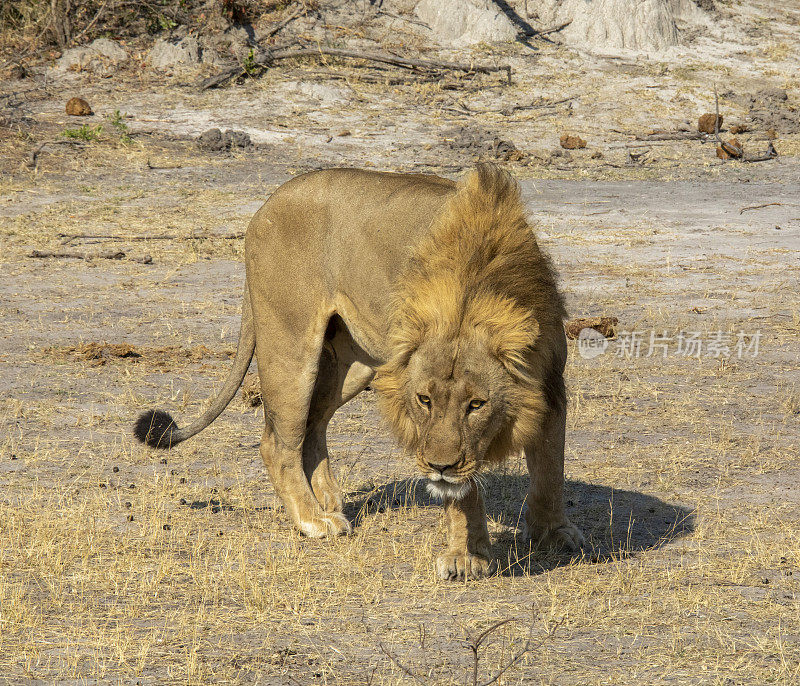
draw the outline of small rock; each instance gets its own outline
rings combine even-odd
[[[568,321],[565,326],[566,335],[568,339],[578,339],[580,333],[583,329],[590,328],[598,332],[606,338],[611,339],[617,338],[616,328],[619,321],[617,317],[606,317],[579,318]]]
[[[579,149],[586,148],[587,142],[578,136],[574,136],[566,133],[560,137],[560,144],[563,149]]]
[[[568,162],[572,160],[572,154],[566,150],[559,147],[552,150],[549,156],[546,161],[547,163],[551,163],[559,161],[559,160]]]
[[[72,97],[66,104],[65,110],[67,115],[74,116],[89,116],[94,114],[89,104],[85,99],[78,97]]]
[[[119,472],[119,468],[118,466],[114,466],[112,469],[112,470],[114,473],[118,473]]]
[[[204,132],[198,139],[198,145],[200,149],[206,152],[220,152],[229,151],[234,148],[247,149],[251,149],[254,147],[249,135],[244,132],[235,130],[226,130],[224,133],[217,128],[213,128]]]
[[[770,128],[766,131],[766,135],[769,140],[773,140],[777,139],[778,135],[776,129],[774,128]]]
[[[171,525],[169,524],[163,524],[162,529],[165,531],[170,531],[171,529]]]
[[[134,516],[133,514],[129,514],[126,519],[127,519],[128,522],[130,522],[134,521]]]
[[[729,130],[731,134],[738,134],[746,132],[750,129],[746,124],[737,124],[731,126]]]
[[[603,153],[599,151],[594,151],[590,156],[591,159],[603,159],[604,157]]]
[[[701,116],[698,121],[698,131],[702,133],[713,134],[717,129],[721,130],[724,116],[720,115],[717,121],[717,115],[712,113],[708,113]]]
[[[130,509],[132,507],[132,503],[130,501],[126,501],[125,503],[125,507],[128,509]]]

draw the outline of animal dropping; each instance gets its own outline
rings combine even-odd
[[[66,114],[72,116],[89,116],[94,114],[89,104],[85,99],[78,97],[74,97],[66,102]]]
[[[722,115],[710,114],[707,113],[701,116],[698,121],[698,132],[709,134],[714,134],[716,130],[721,130],[723,121]]]
[[[579,149],[586,148],[587,142],[578,136],[567,134],[563,134],[560,138],[560,144],[563,149]]]

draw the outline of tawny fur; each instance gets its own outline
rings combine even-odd
[[[490,447],[485,462],[497,462],[528,444],[540,431],[542,417],[549,407],[542,383],[551,362],[549,338],[563,336],[564,305],[549,258],[541,252],[526,214],[517,183],[505,172],[491,165],[480,165],[466,176],[435,222],[428,237],[419,244],[399,280],[390,321],[388,361],[380,367],[374,385],[379,394],[379,403],[396,436],[407,449],[415,451],[419,437],[417,424],[409,414],[405,398],[406,371],[409,358],[426,338],[433,336],[468,345],[475,335],[482,336],[492,354],[503,364],[515,382],[506,401],[508,409],[507,423]]]
[[[238,348],[233,366],[221,389],[201,416],[180,429],[164,411],[147,412],[137,423],[134,435],[151,446],[171,447],[207,428],[235,396],[255,354],[266,420],[260,451],[276,490],[295,525],[309,537],[350,533],[352,527],[342,512],[342,491],[333,474],[326,445],[326,428],[335,410],[373,383],[387,418],[445,506],[449,547],[436,563],[441,578],[491,574],[491,546],[477,470],[523,448],[531,478],[525,522],[536,540],[578,546],[582,538],[563,510],[563,460],[565,413],[563,374],[567,346],[562,324],[564,309],[548,259],[539,251],[516,185],[506,173],[483,165],[458,184],[438,177],[340,169],[318,171],[296,177],[275,191],[251,220],[245,239],[246,283]]]

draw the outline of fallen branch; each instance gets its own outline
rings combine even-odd
[[[743,156],[740,160],[742,162],[749,163],[767,161],[777,158],[778,154],[771,141],[768,144],[767,150],[763,153],[754,157]]]
[[[413,678],[418,683],[422,684],[422,686],[426,686],[426,682],[424,681],[412,671],[400,662],[384,645],[381,641],[377,641],[381,650],[390,660],[393,663],[405,674]]]
[[[305,5],[300,7],[294,12],[284,19],[279,22],[267,31],[263,37],[258,40],[259,43],[270,38],[282,30],[283,28],[296,19],[308,13],[308,9]]]
[[[84,143],[74,140],[50,140],[42,143],[35,149],[31,153],[27,163],[29,167],[34,168],[37,166],[38,157],[45,147],[49,145],[59,144],[74,145],[72,146],[82,147]]]
[[[659,131],[644,135],[636,135],[635,140],[644,141],[695,140],[703,139],[705,135],[699,132],[686,131],[664,132]]]
[[[166,165],[160,166],[152,164],[148,158],[146,165],[147,169],[154,170],[165,170],[178,169],[183,168],[181,164],[170,165]]]
[[[724,142],[719,135],[719,125],[720,121],[719,114],[719,106],[717,88],[715,82],[714,86],[715,104],[715,129],[714,136],[720,147],[723,151],[729,155],[731,159],[741,162],[748,163],[767,161],[774,159],[778,157],[778,153],[771,140],[768,144],[767,150],[762,154],[751,157],[744,155],[743,147],[734,145],[729,142]],[[723,161],[727,161],[723,157]]]
[[[759,209],[764,208],[770,206],[783,206],[783,203],[777,202],[771,202],[767,203],[756,205],[742,207],[739,211],[740,215],[745,211]]]
[[[143,264],[152,264],[152,256],[146,255],[140,258],[132,257],[126,257],[125,253],[121,251],[109,251],[101,253],[93,254],[70,252],[63,252],[35,250],[26,256],[30,258],[57,258],[89,260],[96,259],[126,260]]]
[[[424,28],[430,31],[432,31],[431,27],[427,24],[421,21],[417,20],[407,17],[392,13],[382,9],[378,9],[377,15],[387,16],[394,19],[398,19]]]
[[[501,114],[506,117],[517,111],[542,109],[556,106],[563,103],[579,99],[579,95],[572,96],[553,101],[545,101],[533,103],[526,105],[513,105],[507,108],[495,109],[475,109],[469,107],[461,101],[455,103],[463,109],[459,109],[455,105],[443,107],[442,109],[455,112],[463,115],[480,114]]]
[[[68,43],[73,45],[77,44],[80,39],[91,29],[98,20],[108,4],[109,0],[106,0],[101,6],[100,8],[86,27],[77,34],[75,36],[71,37]]]
[[[431,71],[444,70],[461,71],[467,73],[487,73],[506,72],[508,82],[511,83],[511,65],[494,66],[488,65],[465,64],[442,61],[411,59],[380,53],[365,52],[345,49],[321,47],[274,50],[268,50],[264,53],[255,57],[253,65],[264,68],[269,68],[275,62],[280,60],[311,56],[332,56],[353,59],[359,59],[392,65],[409,69],[419,69]],[[224,71],[218,75],[204,80],[200,84],[201,90],[217,87],[237,77],[249,73],[242,67],[237,66]]]
[[[553,33],[559,32],[571,24],[573,20],[570,20],[562,24],[554,26],[553,27],[541,30],[536,30],[532,37],[544,36]]]
[[[202,235],[194,234],[187,236],[161,235],[145,236],[129,236],[82,234],[71,234],[59,233],[55,237],[64,239],[63,244],[72,240],[87,239],[94,239],[114,241],[139,241],[162,240],[188,240],[211,239],[232,240],[243,239],[245,235],[243,232],[229,234],[218,234],[220,233]]]

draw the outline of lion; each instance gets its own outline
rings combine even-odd
[[[372,384],[383,414],[399,442],[413,456],[430,493],[444,504],[448,544],[435,563],[440,579],[480,578],[495,572],[480,480],[481,471],[515,453],[524,452],[531,479],[524,516],[524,535],[536,544],[580,549],[584,537],[565,515],[563,500],[566,401],[563,373],[567,352],[563,323],[565,309],[551,262],[538,246],[515,181],[508,173],[492,165],[479,165],[458,183],[437,176],[338,169],[318,171],[298,176],[278,188],[253,217],[245,236],[246,277],[239,340],[233,367],[217,397],[198,419],[181,429],[165,411],[150,410],[139,417],[133,434],[151,447],[168,448],[200,432],[224,410],[239,388],[255,353],[265,412],[265,426],[259,450],[276,491],[297,528],[308,537],[348,534],[352,526],[343,513],[343,495],[331,469],[326,442],[326,427],[336,410]]]

